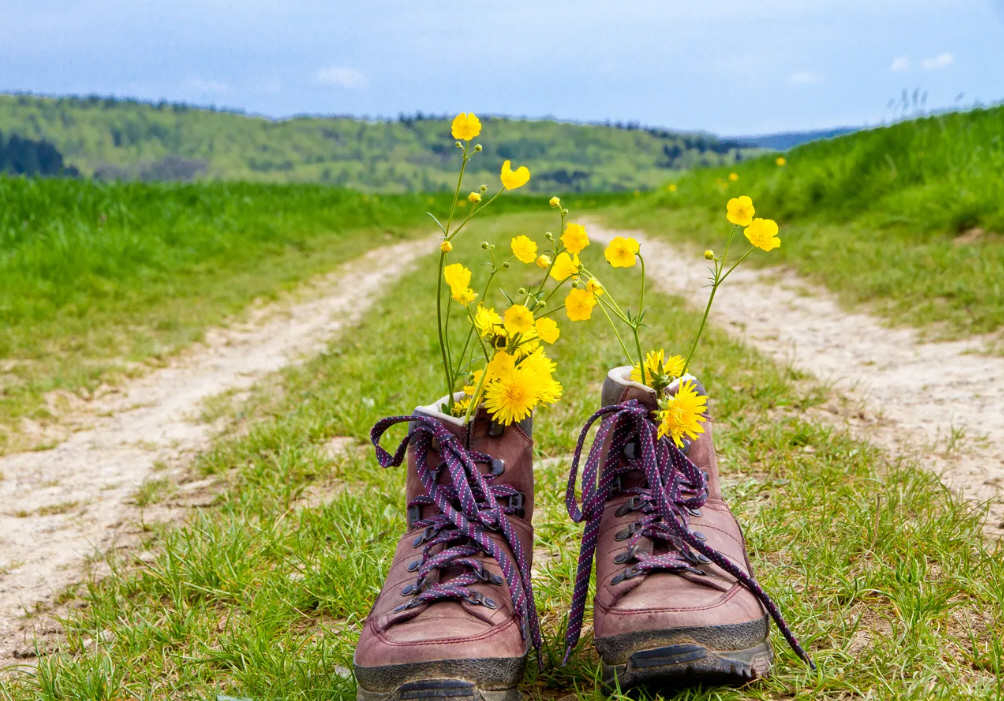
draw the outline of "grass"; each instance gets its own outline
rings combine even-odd
[[[765,265],[788,265],[830,288],[851,304],[866,302],[891,319],[920,326],[938,325],[943,335],[960,336],[996,331],[1004,327],[1004,182],[999,175],[1004,169],[1004,107],[920,119],[800,146],[786,154],[787,166],[776,166],[773,155],[738,164],[729,169],[701,169],[685,175],[676,183],[678,190],[643,196],[636,204],[608,219],[612,225],[641,227],[653,233],[721,251],[724,245],[725,203],[732,196],[751,195],[759,216],[776,219],[781,225],[782,248],[759,260]],[[739,177],[737,182],[728,181],[730,171]]]
[[[63,180],[33,180],[0,177],[0,450],[23,447],[11,439],[24,418],[44,425],[53,419],[54,390],[85,395],[100,386],[166,357],[201,337],[204,331],[246,308],[253,299],[270,300],[312,275],[329,271],[373,246],[432,231],[432,224],[423,210],[444,211],[449,195],[376,196],[316,185],[196,184],[108,184]],[[489,211],[515,211],[544,204],[537,198],[504,198]],[[590,196],[582,204],[609,202],[612,197]]]
[[[256,393],[214,447],[194,467],[227,483],[214,508],[200,510],[185,527],[155,529],[147,544],[158,556],[149,563],[111,554],[111,576],[89,583],[64,623],[67,639],[60,653],[41,658],[35,671],[9,673],[0,683],[2,701],[33,699],[214,698],[218,694],[259,699],[351,699],[355,692],[349,664],[355,640],[404,525],[403,470],[380,470],[367,447],[332,454],[323,447],[335,435],[365,440],[370,426],[379,417],[408,410],[441,394],[433,323],[414,324],[433,315],[432,260],[421,271],[394,284],[365,320],[314,362],[284,372],[279,381]],[[692,689],[673,697],[692,700],[806,698],[939,699],[1002,698],[1004,575],[1004,560],[982,540],[981,513],[959,503],[927,472],[807,418],[805,409],[822,400],[821,391],[713,329],[701,349],[697,371],[711,391],[726,494],[745,530],[756,571],[820,666],[811,674],[775,636],[779,658],[774,677],[744,689]],[[596,319],[586,324],[562,323],[562,337],[554,347],[567,397],[535,417],[536,456],[557,459],[537,472],[537,598],[544,629],[547,661],[558,660],[580,532],[563,511],[567,459],[579,427],[597,404],[599,386],[608,367],[622,362],[616,343]],[[597,660],[587,635],[569,667],[532,668],[524,689],[532,698],[605,698],[596,685]],[[680,349],[696,327],[698,315],[671,298],[653,294],[648,344]],[[500,241],[550,225],[550,220],[522,217],[492,220],[492,237]],[[606,281],[616,293],[630,274],[623,271]],[[586,264],[601,269],[595,245],[584,256]],[[456,251],[475,261],[473,239]],[[329,495],[313,507],[306,494]]]

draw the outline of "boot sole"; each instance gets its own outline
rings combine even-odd
[[[373,667],[354,666],[357,685],[357,701],[421,701],[427,699],[451,699],[457,701],[520,701],[521,697],[518,687],[523,678],[526,662],[526,655],[513,658],[460,659]]]
[[[726,684],[743,684],[767,675],[772,665],[773,651],[768,639],[769,621],[765,618],[751,623],[631,633],[595,641],[603,664],[603,680],[609,686],[624,689],[640,685],[653,686],[684,686],[701,683]]]

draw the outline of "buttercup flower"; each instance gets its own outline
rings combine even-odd
[[[660,349],[660,351],[647,353],[645,361],[645,381],[651,385],[658,384],[664,385],[673,379],[680,377],[683,372],[685,363],[684,358],[678,355],[666,359],[664,350]],[[631,380],[637,382],[642,382],[641,368],[637,363],[632,367]],[[665,380],[659,382],[656,380]]]
[[[571,321],[580,321],[589,319],[593,308],[597,302],[595,296],[584,289],[576,288],[572,288],[569,292],[565,300],[565,306],[566,314]]]
[[[556,196],[550,198],[549,203],[550,207],[558,207],[560,204],[560,199]]]
[[[471,401],[471,397],[467,396],[459,399],[455,400],[451,411],[452,415],[458,418],[463,417],[466,413]],[[475,388],[476,387],[471,387],[472,394]]]
[[[537,333],[540,339],[549,344],[556,342],[560,334],[560,330],[556,322],[552,319],[548,317],[540,317],[535,323]]]
[[[630,237],[626,238],[618,236],[614,238],[606,249],[604,253],[606,259],[614,268],[623,267],[631,267],[635,265],[636,261],[636,255],[640,249],[638,242],[634,239]]]
[[[481,124],[474,113],[461,113],[456,116],[452,122],[451,133],[454,139],[468,141],[478,136],[481,130]]]
[[[535,387],[534,376],[518,368],[513,372],[508,374],[489,386],[485,396],[485,405],[495,420],[506,426],[522,420],[528,416],[539,398]]]
[[[670,183],[667,188],[669,192],[676,192],[678,188],[677,184],[675,183]]]
[[[544,255],[539,255],[536,260],[536,264],[539,268],[543,269],[547,269],[551,264],[551,260],[548,256]]]
[[[752,245],[765,251],[769,251],[774,249],[780,247],[781,243],[778,237],[778,226],[773,220],[767,219],[755,218],[743,232]]]
[[[444,278],[454,295],[464,292],[469,286],[471,275],[471,271],[459,263],[448,265],[444,267]]]
[[[594,279],[590,279],[587,283],[586,288],[587,292],[597,297],[602,295],[605,291],[600,283]]]
[[[709,249],[704,252],[704,258],[708,260],[713,260],[715,256],[713,250]]]
[[[550,272],[551,277],[560,282],[577,274],[580,266],[580,261],[577,255],[571,256],[566,252],[561,252],[556,258],[553,266]]]
[[[475,316],[475,325],[479,333],[483,338],[496,335],[503,324],[501,316],[497,314],[493,308],[486,308],[479,303]]]
[[[533,314],[526,307],[520,304],[514,304],[505,311],[504,326],[509,335],[524,334],[534,327]]]
[[[451,241],[443,240],[440,245],[440,250],[447,253],[452,251],[453,247]]]
[[[486,366],[487,375],[486,381],[491,382],[511,375],[515,370],[515,357],[503,351],[498,351],[492,359]]]
[[[733,172],[729,174],[728,179],[733,182],[738,181],[739,177],[736,173]]]
[[[562,242],[570,253],[575,254],[581,253],[583,249],[589,245],[589,240],[584,227],[578,224],[569,223],[561,237]]]
[[[777,166],[782,166],[786,165],[786,160],[784,157],[778,156],[775,162]]]
[[[477,298],[478,294],[474,292],[471,288],[468,288],[460,292],[455,292],[452,294],[452,298],[459,303],[466,306],[472,302]]]
[[[516,171],[512,171],[510,161],[506,160],[503,164],[500,177],[503,185],[507,190],[513,190],[523,186],[530,180],[530,172],[526,166],[520,166]]]
[[[511,248],[517,259],[524,263],[528,264],[535,261],[537,249],[537,244],[525,235],[520,235],[511,240]]]
[[[666,398],[660,402],[660,410],[656,412],[659,423],[657,434],[659,438],[669,436],[678,447],[683,447],[683,438],[696,439],[698,435],[704,432],[703,424],[706,420],[703,415],[706,410],[707,397],[697,393],[691,380],[682,382],[675,395]]]
[[[751,198],[746,195],[730,199],[727,204],[727,218],[730,223],[740,226],[748,226],[752,220],[755,212]]]
[[[481,200],[481,194],[477,192],[471,192],[468,196],[468,200],[472,203],[479,203]]]

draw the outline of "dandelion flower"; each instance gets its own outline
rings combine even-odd
[[[553,403],[559,400],[563,391],[561,385],[553,379],[553,373],[556,368],[555,363],[545,354],[543,350],[539,349],[522,361],[518,369],[531,377],[538,394],[539,401],[543,403]]]
[[[595,279],[590,279],[587,283],[586,288],[587,292],[597,297],[602,295],[605,291],[601,284]]]
[[[451,242],[447,240],[443,240],[440,245],[440,249],[442,252],[447,253],[453,250],[453,246]]]
[[[775,162],[777,166],[781,167],[786,165],[786,160],[784,157],[778,156]]]
[[[706,410],[707,397],[698,394],[692,382],[688,380],[682,383],[675,394],[660,401],[660,410],[655,413],[659,421],[658,432],[658,438],[669,436],[678,447],[683,447],[682,438],[696,439],[698,435],[704,432],[703,424],[706,420],[703,415]]]
[[[566,252],[561,252],[556,258],[550,273],[551,277],[560,282],[579,273],[580,261],[577,255],[571,256]]]
[[[549,344],[553,344],[558,338],[560,334],[560,330],[556,322],[552,319],[548,317],[542,317],[536,320],[535,325],[539,338]]]
[[[729,174],[728,179],[733,182],[738,181],[740,176],[736,173],[733,172]]]
[[[664,349],[647,353],[644,365],[645,369],[645,382],[666,386],[672,380],[681,376],[684,369],[685,359],[678,355],[672,356],[666,360]],[[631,373],[631,380],[635,382],[642,382],[641,370],[638,364],[634,364]]]
[[[454,139],[469,141],[479,135],[481,130],[481,124],[474,113],[461,113],[456,116],[452,122],[451,133]]]
[[[780,247],[781,243],[778,237],[778,226],[775,221],[768,219],[755,218],[743,232],[752,245],[765,251]]]
[[[506,160],[503,164],[500,176],[503,186],[508,190],[513,190],[523,186],[530,180],[530,172],[526,166],[520,166],[516,171],[512,171],[510,161]]]
[[[533,314],[524,306],[520,304],[514,304],[506,310],[504,318],[504,326],[509,335],[524,334],[534,327],[534,323]]]
[[[452,407],[451,412],[454,417],[461,418],[466,415],[469,406],[471,402],[471,397],[462,397],[462,398],[455,400]]]
[[[592,310],[596,303],[596,297],[585,289],[573,288],[569,292],[565,300],[565,304],[566,314],[571,321],[577,321],[588,320],[591,316]]]
[[[515,370],[515,357],[502,350],[496,352],[491,361],[487,364],[485,369],[487,373],[486,382],[493,382],[511,375]]]
[[[519,235],[511,240],[511,248],[517,259],[526,264],[534,262],[536,257],[537,249],[537,244],[525,235]]]
[[[471,271],[459,263],[448,265],[444,267],[444,278],[451,289],[452,293],[455,295],[465,292],[469,286],[471,275]]]
[[[626,238],[618,236],[614,238],[606,249],[604,253],[606,259],[614,268],[625,267],[631,267],[635,265],[636,261],[636,255],[640,249],[638,242],[632,238]]]
[[[478,296],[471,288],[467,288],[465,291],[455,292],[451,295],[453,299],[464,306],[466,306],[473,302]]]
[[[480,193],[476,192],[471,192],[468,196],[468,201],[475,204],[480,202],[482,198]]]
[[[560,199],[556,196],[555,196],[551,198],[550,197],[549,204],[552,208],[554,207],[558,207],[560,204]]]
[[[748,226],[752,220],[755,212],[751,198],[746,195],[730,199],[727,204],[727,218],[730,223],[740,226]]]
[[[584,227],[578,224],[569,223],[561,237],[562,242],[570,253],[578,255],[590,243]]]
[[[531,413],[532,407],[539,401],[539,395],[534,386],[534,376],[517,370],[491,384],[486,392],[485,405],[495,421],[507,426],[524,419]]]
[[[540,268],[546,270],[550,266],[551,262],[551,258],[545,255],[539,255],[536,260],[536,265]]]

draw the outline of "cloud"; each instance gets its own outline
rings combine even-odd
[[[791,81],[794,83],[815,83],[822,82],[823,79],[821,75],[806,71],[802,71],[796,73],[791,76]]]
[[[954,62],[953,54],[945,52],[934,57],[922,59],[921,66],[925,70],[935,70],[945,68],[952,65]]]
[[[367,81],[366,76],[357,70],[351,68],[334,66],[322,69],[317,72],[315,78],[318,83],[350,89],[362,87],[366,85]]]
[[[890,67],[890,71],[895,72],[903,72],[908,70],[910,66],[910,62],[908,58],[904,57],[896,57],[892,62]]]

